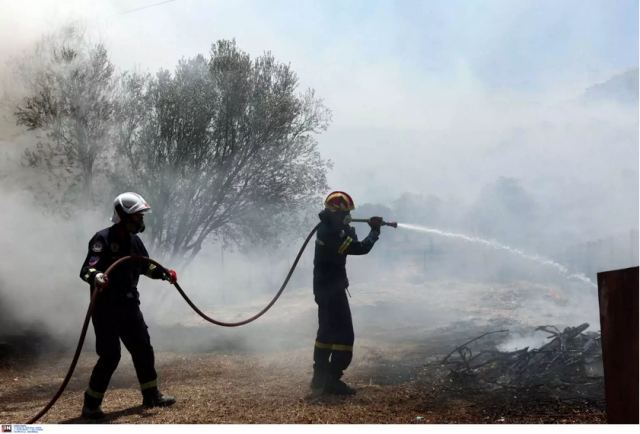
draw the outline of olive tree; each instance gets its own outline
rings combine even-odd
[[[32,52],[19,62],[19,69],[27,94],[14,110],[18,124],[43,133],[35,146],[26,150],[24,156],[27,165],[43,169],[49,176],[50,184],[54,188],[46,189],[44,193],[69,204],[74,198],[84,200],[91,199],[92,187],[96,170],[96,163],[108,146],[115,106],[116,77],[106,49],[102,44],[90,44],[78,28],[70,26],[57,33],[44,37]]]
[[[125,187],[136,187],[153,205],[151,237],[157,248],[167,255],[189,261],[196,256],[211,235],[246,238],[259,237],[273,229],[274,217],[281,214],[283,219],[326,189],[326,170],[329,163],[320,157],[314,135],[326,129],[331,114],[312,90],[299,92],[297,76],[288,65],[277,62],[269,52],[254,59],[237,47],[235,41],[222,40],[213,45],[208,58],[201,55],[181,60],[173,73],[163,69],[153,77],[129,76],[129,85],[136,92],[128,92],[129,98],[119,111],[118,153],[123,160],[117,167],[115,179]]]

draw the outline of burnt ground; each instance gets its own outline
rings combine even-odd
[[[554,324],[562,328],[590,320],[583,310],[584,290],[575,295],[548,287],[526,283],[495,285],[441,282],[398,285],[394,279],[379,284],[387,290],[374,290],[364,285],[352,285],[352,307],[356,332],[355,358],[344,379],[359,391],[355,397],[312,397],[309,392],[316,309],[305,288],[291,292],[258,322],[232,330],[204,325],[181,303],[165,315],[170,318],[186,318],[181,322],[150,327],[162,390],[177,397],[178,402],[169,409],[143,409],[131,360],[125,349],[103,404],[107,423],[127,424],[132,423],[276,423],[297,424],[320,423],[443,423],[605,423],[603,390],[599,384],[585,396],[574,384],[563,384],[561,390],[545,387],[480,387],[468,378],[452,378],[451,371],[440,363],[445,356],[468,340],[491,330],[509,329],[513,335],[498,334],[477,343],[499,345],[499,340],[528,335],[537,325]],[[21,336],[0,346],[0,423],[22,423],[37,413],[56,391],[67,369],[74,347],[62,348],[49,345],[45,350],[34,337]],[[91,330],[78,366],[65,393],[40,423],[91,423],[79,417],[83,396],[95,359]],[[257,299],[256,306],[239,306],[239,315],[260,309],[262,301]],[[145,314],[155,312],[150,300],[145,300]],[[207,311],[216,312],[215,306],[203,306]],[[37,351],[27,342],[38,342]],[[597,300],[590,300],[597,314]],[[226,318],[238,319],[225,310]]]
[[[359,391],[355,397],[313,397],[308,388],[311,372],[309,348],[255,353],[231,352],[188,353],[160,352],[156,354],[162,390],[177,397],[178,402],[169,409],[145,409],[140,406],[141,400],[130,358],[125,351],[105,399],[102,409],[108,414],[103,423],[198,423],[207,424],[230,423],[284,423],[288,424],[337,423],[409,424],[426,423],[605,423],[603,403],[599,400],[557,398],[542,390],[506,390],[482,391],[453,385],[450,378],[439,370],[430,368],[434,361],[451,350],[451,340],[460,341],[463,336],[434,337],[427,341],[384,343],[364,340],[358,341],[354,362],[344,378]],[[4,359],[0,366],[0,422],[5,423],[22,423],[38,412],[55,392],[68,366],[70,354],[40,354],[38,359]],[[93,423],[79,417],[82,397],[95,357],[91,349],[85,349],[75,373],[67,389],[58,402],[38,423]]]

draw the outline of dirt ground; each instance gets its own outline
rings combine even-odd
[[[364,341],[357,348],[352,366],[344,379],[358,390],[354,397],[313,397],[308,388],[311,374],[310,349],[244,354],[240,352],[182,353],[158,352],[156,356],[162,391],[175,396],[178,401],[174,406],[164,409],[146,409],[141,406],[141,399],[130,358],[125,352],[105,398],[103,409],[108,415],[101,423],[136,424],[176,423],[211,424],[227,423],[238,424],[266,423],[302,424],[353,423],[366,424],[467,423],[605,423],[602,405],[582,400],[560,401],[551,397],[512,393],[482,393],[460,390],[454,391],[425,371],[425,362],[436,353],[437,342],[404,343],[380,346]],[[5,423],[23,423],[40,410],[57,389],[70,362],[66,354],[50,355],[32,361],[4,360],[0,366],[0,422]],[[79,417],[82,398],[95,358],[92,351],[85,349],[73,378],[59,401],[38,423],[94,423]]]

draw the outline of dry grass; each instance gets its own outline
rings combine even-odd
[[[452,395],[420,373],[425,348],[408,345],[375,349],[362,345],[345,379],[359,390],[355,397],[311,397],[308,388],[311,372],[309,349],[247,355],[212,353],[157,353],[157,366],[163,391],[176,396],[178,401],[173,407],[164,409],[145,409],[140,406],[141,400],[130,359],[124,355],[105,398],[103,409],[108,415],[103,423],[196,423],[201,424],[236,423],[401,423],[603,423],[604,416],[601,410],[585,403],[563,403],[534,399],[508,403],[485,396]],[[21,423],[37,413],[55,391],[67,367],[68,360],[62,356],[52,360],[40,360],[29,364],[13,362],[0,368],[0,422],[5,423]],[[96,356],[86,350],[69,386],[59,401],[38,423],[92,423],[78,417],[82,403],[82,395]]]

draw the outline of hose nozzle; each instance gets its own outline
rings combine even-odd
[[[395,228],[397,228],[397,222],[387,222],[383,220],[382,225],[385,226],[389,226]],[[357,222],[368,223],[370,219],[360,219],[354,218],[350,220],[353,222]]]

